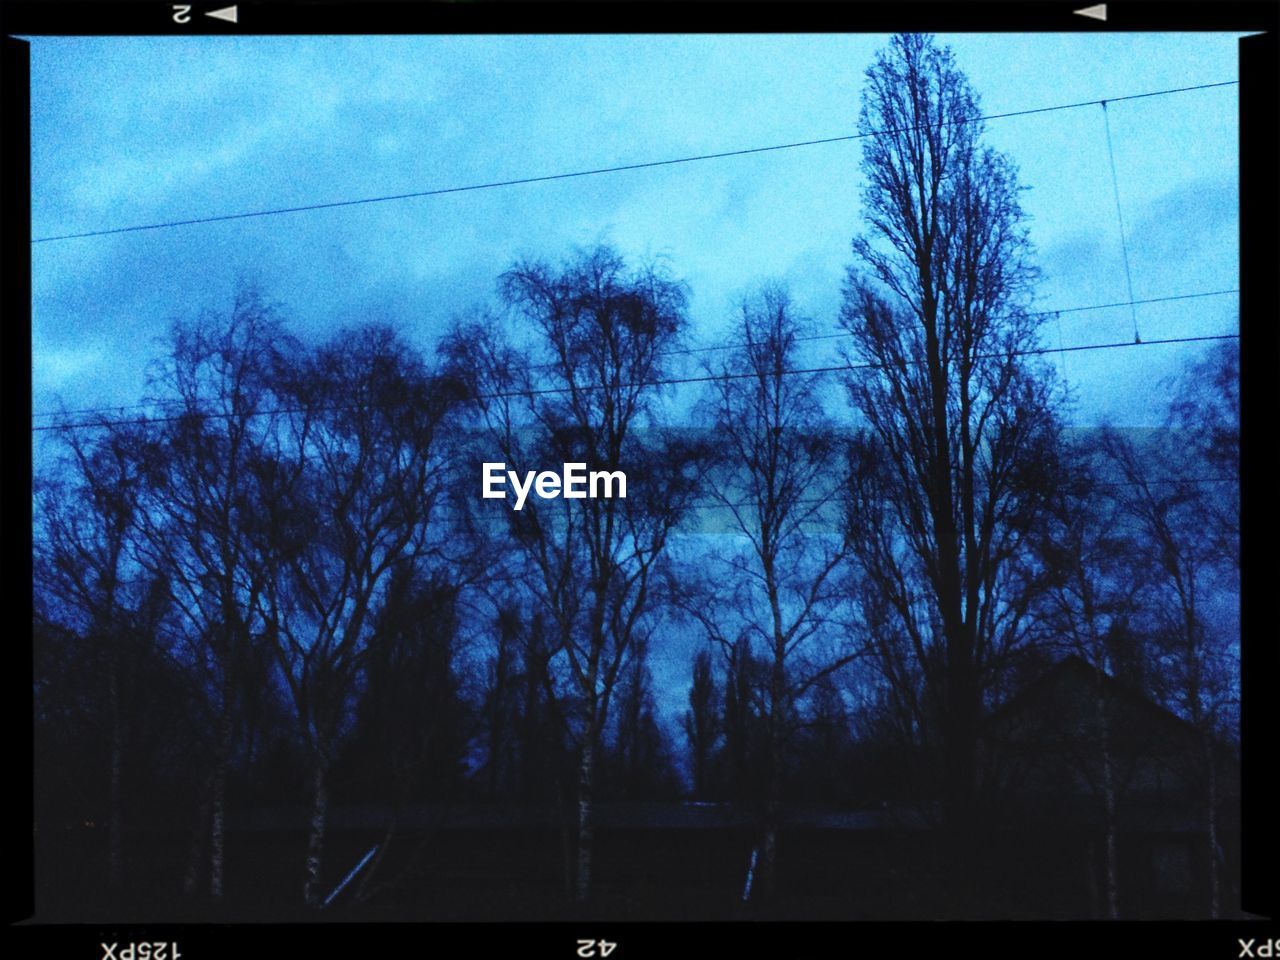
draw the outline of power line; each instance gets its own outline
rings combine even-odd
[[[1134,297],[1130,265],[1118,186],[1118,182],[1107,107],[1107,100],[1101,101],[1115,205],[1128,294],[1131,305],[1130,309],[1134,330],[1135,343],[1140,341],[1136,317],[1136,309],[1132,304]]]
[[[1022,316],[1033,317],[1053,317],[1066,314],[1122,307],[1185,300],[1206,297],[1239,294],[1239,289],[1220,290],[1090,305],[1048,310],[1027,312]],[[673,355],[742,348],[745,344],[738,342],[728,344],[696,347],[667,351],[663,355]],[[852,335],[846,331],[835,333],[799,336],[795,337],[795,342],[810,342],[846,338]],[[1006,316],[991,318],[994,320],[1010,319]]]
[[[121,413],[131,409],[143,409],[144,403],[129,404],[61,411],[41,411],[32,413],[32,418],[47,418],[105,413]],[[1137,305],[1176,301],[1207,297],[1239,294],[1238,288],[1150,298],[1134,301]],[[1025,315],[1047,317],[1070,313],[1101,310],[1131,305],[1126,301],[1112,303],[1098,304],[1032,312]],[[659,356],[674,356],[742,348],[745,344],[738,342],[674,349],[660,352]],[[833,339],[843,339],[852,335],[843,331],[835,333],[801,336],[795,338],[797,342],[809,342]],[[554,364],[533,364],[530,369],[542,369],[554,366]]]
[[[1144,341],[1081,345],[1070,347],[1049,347],[974,356],[973,360],[996,359],[1133,347],[1239,339],[1239,333],[1171,338]],[[189,411],[182,414],[114,420],[104,419],[75,423],[32,426],[32,432],[59,431],[129,425],[142,425],[175,422],[189,418],[204,419],[227,419],[239,414],[207,411]],[[617,385],[625,389],[705,383],[754,378],[757,373],[744,371],[728,373],[669,378]],[[601,383],[584,385],[505,391],[477,395],[469,400],[525,398],[606,389]],[[782,376],[821,375],[865,369],[880,369],[887,365],[878,363],[846,364],[782,370]],[[250,417],[308,412],[311,408],[283,407],[251,412],[243,416]],[[910,364],[920,364],[922,360],[910,360]]]
[[[712,153],[569,172],[363,198],[210,216],[33,238],[33,244],[269,216],[354,206],[532,184],[741,156],[850,141],[919,129],[919,125],[904,130],[890,129]],[[956,125],[1016,117],[1221,87],[1238,84],[1238,80],[1177,87],[1099,100],[1084,101],[994,114],[957,121]]]
[[[1064,348],[1042,348],[973,356],[973,360],[995,359],[1151,345],[1238,339],[1239,333],[1193,337],[1171,338],[1133,343],[1127,341],[1114,343],[1083,345]],[[626,388],[639,388],[653,386],[670,386],[756,378],[758,374],[753,371],[738,372],[671,378],[645,382],[620,385]],[[479,396],[473,399],[501,399],[570,393],[576,390],[588,391],[604,389],[603,385],[591,384],[571,387],[551,387],[525,391],[517,390]],[[781,370],[783,376],[808,375],[820,375],[858,370],[884,368],[887,364],[875,363],[846,364]],[[924,360],[909,360],[908,364],[917,365]]]

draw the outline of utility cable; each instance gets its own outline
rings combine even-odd
[[[56,235],[31,239],[33,244],[144,231],[329,209],[525,185],[734,157],[864,139],[868,137],[905,132],[890,129],[704,154],[567,172],[361,198],[266,209]],[[1091,100],[989,115],[956,121],[958,125],[1104,104],[1107,100]],[[1170,88],[1111,98],[1111,103],[1234,85],[1239,81],[1224,81],[1177,88]]]

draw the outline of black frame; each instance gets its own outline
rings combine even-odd
[[[1267,791],[1277,717],[1273,689],[1280,653],[1263,604],[1273,582],[1277,516],[1264,441],[1275,409],[1275,365],[1280,353],[1277,265],[1280,261],[1280,154],[1276,142],[1280,106],[1280,7],[1268,2],[1109,3],[1107,22],[1074,14],[1089,1],[1033,3],[660,3],[508,2],[242,3],[238,25],[198,15],[230,3],[195,3],[187,25],[173,23],[173,3],[10,2],[3,9],[3,276],[0,284],[5,388],[14,426],[26,424],[31,407],[30,152],[29,47],[23,35],[267,35],[444,33],[819,32],[999,32],[1260,31],[1240,40],[1241,368],[1243,454],[1241,469],[1242,551],[1241,617],[1243,908],[1261,917],[1276,917],[1274,798]],[[815,955],[833,948],[860,953],[868,934],[880,950],[919,955],[969,946],[997,956],[1035,950],[1048,939],[1070,952],[1118,938],[1139,949],[1176,956],[1247,957],[1270,941],[1269,956],[1280,952],[1280,924],[1271,921],[1182,924],[1021,923],[1012,924],[878,924],[872,932],[857,924],[635,924],[590,921],[548,924],[376,926],[334,923],[239,926],[23,926],[34,911],[32,840],[20,816],[8,824],[7,873],[17,881],[6,905],[9,941],[21,943],[23,956],[104,956],[104,943],[178,942],[183,957],[254,956],[297,948],[366,954],[396,943],[429,952],[446,944],[451,956],[516,954],[576,957],[580,940],[617,942],[615,957],[722,955],[742,945],[779,957]],[[12,569],[30,572],[30,487],[11,481],[3,504]],[[9,743],[25,762],[31,749],[31,649],[21,645],[18,668],[8,672],[12,728],[26,735]],[[33,608],[25,588],[9,598],[15,636],[23,636]],[[24,437],[16,446],[15,474],[31,476],[31,450]],[[19,809],[31,810],[32,797],[19,795]]]

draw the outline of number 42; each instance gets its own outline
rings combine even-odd
[[[577,956],[585,958],[592,958],[597,957],[608,958],[618,945],[602,939],[598,941],[592,940],[578,940]]]

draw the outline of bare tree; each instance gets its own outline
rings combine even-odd
[[[925,669],[912,642],[910,619],[903,616],[902,609],[927,619],[927,594],[921,582],[909,580],[905,549],[895,531],[892,483],[868,448],[853,444],[847,527],[856,562],[850,565],[848,577],[858,632],[867,639],[869,668],[861,677],[869,686],[866,706],[855,718],[865,748],[872,756],[870,776],[881,797],[921,803],[939,795],[936,757],[940,749],[939,703],[925,679]]]
[[[1024,572],[1016,570],[1020,543],[1040,512],[1050,480],[1056,426],[1048,374],[1026,356],[1037,347],[1038,318],[1028,311],[1034,274],[1014,166],[1005,156],[981,145],[982,127],[977,99],[951,53],[926,35],[897,35],[867,71],[859,129],[865,135],[863,209],[870,231],[853,242],[855,258],[845,289],[841,323],[852,337],[849,402],[862,416],[889,498],[885,530],[852,529],[863,574],[877,584],[895,611],[934,702],[944,743],[946,808],[957,823],[966,819],[976,788],[975,748],[984,696],[1005,656],[1026,638]]]
[[[370,794],[390,803],[390,813],[375,855],[361,874],[354,898],[364,901],[410,871],[426,843],[425,839],[405,858],[395,877],[380,880],[388,853],[397,843],[403,812],[412,799],[450,799],[461,784],[466,735],[465,710],[455,672],[455,643],[459,625],[458,586],[444,570],[424,572],[407,563],[395,566],[383,594],[367,644],[353,735],[346,743],[346,769],[361,771]]]
[[[792,754],[794,758],[792,780],[795,789],[812,798],[830,802],[849,799],[860,793],[865,794],[865,785],[855,771],[854,713],[850,708],[850,697],[857,694],[858,687],[850,670],[843,673],[829,673],[819,679],[799,708],[800,724]]]
[[[508,784],[515,765],[514,751],[515,741],[514,731],[519,722],[517,693],[520,667],[519,651],[521,627],[518,607],[508,602],[498,609],[495,626],[495,644],[493,656],[488,664],[482,709],[486,738],[486,768],[490,798],[497,798]]]
[[[259,597],[267,634],[274,642],[311,767],[312,795],[304,900],[317,906],[330,788],[330,772],[339,743],[350,727],[354,697],[374,627],[377,609],[396,570],[428,556],[433,508],[442,495],[436,432],[448,406],[447,388],[430,377],[423,363],[387,328],[368,327],[340,334],[283,377],[281,389],[290,411],[287,427],[281,426],[292,464],[270,474],[279,487],[270,502],[280,505],[262,526],[262,540],[274,573]]]
[[[1210,917],[1220,916],[1224,862],[1220,826],[1224,745],[1233,742],[1239,687],[1239,639],[1221,623],[1229,614],[1213,605],[1238,596],[1238,551],[1223,552],[1224,525],[1212,522],[1215,506],[1212,479],[1197,475],[1206,466],[1203,456],[1190,455],[1179,434],[1164,434],[1143,446],[1112,431],[1104,437],[1105,450],[1123,478],[1123,503],[1143,539],[1143,563],[1149,575],[1143,597],[1158,647],[1158,667],[1152,679],[1158,694],[1175,708],[1196,729],[1198,744],[1190,760],[1208,847]]]
[[[1211,529],[1220,564],[1234,565],[1239,575],[1240,498],[1238,485],[1240,456],[1239,346],[1236,340],[1218,342],[1201,357],[1189,364],[1182,376],[1173,384],[1173,394],[1166,425],[1173,435],[1173,441],[1190,455],[1176,461],[1198,473],[1195,489],[1198,505]]]
[[[764,658],[753,654],[745,626],[730,643],[725,636],[714,637],[723,653],[726,673],[723,712],[725,775],[728,798],[735,804],[755,809],[763,809],[767,795],[769,736],[767,717],[768,709],[762,693],[767,687],[768,665]],[[703,597],[713,596],[708,590]],[[705,628],[711,621],[704,621]]]
[[[1175,448],[1166,465],[1177,470],[1183,481],[1176,496],[1187,498],[1187,516],[1191,521],[1184,532],[1199,541],[1205,579],[1219,596],[1231,598],[1238,610],[1240,567],[1240,461],[1239,350],[1237,341],[1224,341],[1211,348],[1202,358],[1192,363],[1176,388],[1166,424]],[[1201,730],[1207,832],[1210,846],[1210,915],[1217,917],[1221,908],[1223,876],[1228,866],[1221,845],[1217,811],[1223,791],[1219,771],[1230,744],[1238,743],[1239,637],[1221,624],[1222,615],[1209,617],[1201,637],[1195,631],[1194,547],[1182,550],[1184,575],[1176,576],[1178,549],[1162,551],[1161,569],[1169,577],[1183,610],[1182,625],[1179,695],[1187,714]],[[1174,529],[1181,524],[1174,518],[1168,525]],[[1181,449],[1191,456],[1178,456]],[[1161,542],[1168,542],[1162,531]]]
[[[833,575],[846,555],[846,543],[839,526],[840,462],[838,446],[818,401],[816,377],[797,372],[799,321],[784,290],[768,286],[756,300],[743,303],[738,333],[742,345],[726,360],[710,401],[722,459],[713,475],[712,496],[728,518],[725,524],[742,547],[719,552],[721,597],[686,595],[685,607],[723,648],[742,646],[739,656],[760,656],[768,665],[768,677],[759,695],[769,731],[760,887],[765,896],[776,891],[776,852],[787,741],[795,730],[796,704],[817,681],[855,659],[856,650],[835,628],[833,618],[845,599]]]
[[[527,607],[528,596],[520,599],[507,582],[494,601],[496,613],[485,636],[494,642],[487,652],[484,677],[478,698],[490,796],[534,802],[558,796],[563,800],[564,789],[574,776],[566,761],[569,730],[564,713],[573,697],[558,682],[555,662],[559,653],[548,636],[543,612]],[[568,883],[565,892],[571,895],[572,883]]]
[[[1141,535],[1126,519],[1121,502],[1113,495],[1115,489],[1099,483],[1098,451],[1081,444],[1067,459],[1075,468],[1055,494],[1039,546],[1045,575],[1035,609],[1046,647],[1060,656],[1074,655],[1093,668],[1093,717],[1086,730],[1045,732],[1043,739],[1071,761],[1102,803],[1105,912],[1109,919],[1119,918],[1118,806],[1137,760],[1131,738],[1117,727],[1120,705],[1115,703],[1113,677],[1122,677],[1138,688],[1147,655],[1142,637],[1130,627],[1140,614],[1141,594],[1146,578],[1136,537]],[[1087,745],[1084,756],[1073,756],[1064,742],[1080,740],[1083,736]]]
[[[710,785],[710,765],[722,733],[722,718],[720,714],[720,698],[714,674],[710,651],[701,649],[695,657],[688,699],[689,706],[683,718],[683,726],[693,758],[693,795],[701,800],[705,798]]]
[[[99,669],[105,702],[99,715],[107,733],[107,883],[116,892],[123,883],[123,788],[128,710],[124,688],[132,651],[153,638],[135,634],[145,607],[163,606],[166,585],[162,579],[148,579],[136,561],[139,505],[137,492],[144,462],[145,430],[101,421],[89,436],[77,428],[65,432],[65,457],[56,470],[37,484],[36,519],[43,538],[36,541],[35,565],[40,575],[40,590],[48,602],[45,614],[77,636],[84,655]]]
[[[578,755],[575,896],[580,901],[590,896],[594,824],[593,805],[597,756],[613,690],[636,641],[649,634],[654,573],[690,487],[677,446],[660,436],[652,408],[667,351],[675,344],[685,323],[683,290],[657,268],[630,272],[616,252],[598,247],[557,270],[542,264],[519,264],[501,277],[502,298],[528,331],[524,343],[511,343],[491,326],[460,327],[445,346],[457,376],[471,383],[488,462],[500,458],[517,471],[549,469],[563,463],[585,463],[588,470],[627,474],[626,497],[529,498],[518,512],[503,503],[507,535],[524,557],[520,574],[554,634],[553,650],[566,669],[575,701],[573,732]]]
[[[611,787],[616,795],[629,800],[673,798],[678,792],[678,779],[664,732],[657,719],[652,677],[649,668],[648,643],[636,645],[618,685],[612,717],[612,740],[606,740],[603,756],[606,788]]]
[[[296,348],[276,310],[251,290],[238,293],[228,318],[208,313],[172,328],[168,355],[161,360],[151,385],[156,405],[164,414],[156,441],[150,445],[139,522],[144,527],[143,560],[155,572],[167,577],[176,614],[189,644],[188,661],[214,705],[215,727],[210,740],[211,763],[197,831],[209,829],[209,894],[216,899],[223,895],[226,782],[246,698],[265,678],[249,666],[262,660],[253,652],[263,633],[257,606],[268,574],[255,540],[263,518],[262,464],[272,458],[276,375]],[[194,857],[188,871],[188,887],[194,890],[197,864]]]

